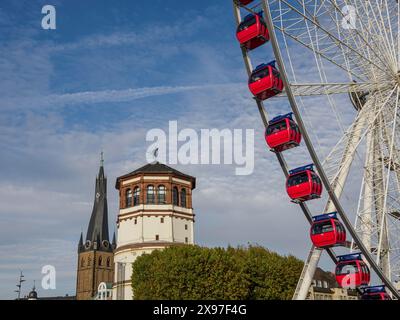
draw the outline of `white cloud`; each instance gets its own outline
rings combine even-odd
[[[176,86],[172,87],[168,86],[158,87],[132,88],[121,90],[112,90],[92,91],[61,94],[55,94],[25,98],[4,99],[2,103],[6,107],[2,107],[3,111],[7,108],[13,109],[18,108],[41,108],[52,107],[57,108],[62,106],[103,103],[116,102],[127,102],[139,99],[184,92],[199,90],[216,89],[223,90],[227,88],[234,88],[240,86],[237,84],[230,84],[210,85],[184,86]]]
[[[0,52],[0,66],[3,80],[0,84],[0,90],[8,94],[1,100],[0,129],[0,166],[2,173],[0,184],[0,226],[2,246],[0,289],[3,297],[11,297],[18,274],[18,268],[25,269],[29,279],[39,279],[38,270],[43,263],[56,263],[60,273],[59,294],[74,293],[75,280],[76,246],[81,229],[85,232],[90,215],[100,150],[104,149],[106,161],[105,167],[108,178],[109,220],[112,230],[118,208],[118,195],[114,187],[115,178],[144,164],[146,147],[145,138],[146,131],[154,127],[166,128],[169,120],[178,120],[178,128],[254,128],[256,132],[255,171],[252,176],[238,177],[234,175],[234,166],[177,166],[177,169],[197,177],[197,186],[193,198],[196,217],[196,238],[199,243],[211,246],[216,245],[258,243],[282,253],[292,253],[304,258],[310,245],[307,224],[298,207],[290,202],[285,193],[283,175],[273,153],[268,152],[263,136],[263,127],[256,107],[247,90],[246,78],[238,46],[235,52],[230,52],[233,46],[195,42],[175,44],[174,37],[179,35],[183,40],[207,24],[207,18],[198,17],[182,31],[181,24],[145,30],[140,33],[115,33],[84,38],[74,43],[61,44],[52,49],[49,45],[43,46],[35,42],[17,43]],[[161,57],[167,46],[171,56],[186,54],[196,59],[190,65],[190,72],[183,72],[177,67],[178,79],[156,87],[133,88],[131,81],[121,81],[117,87],[130,89],[107,89],[115,85],[105,76],[106,89],[79,91],[87,83],[77,82],[77,91],[65,90],[61,84],[51,89],[51,79],[55,72],[51,54],[69,57],[70,51],[88,50],[88,61],[95,60],[89,49],[95,49],[100,56],[104,49],[121,46],[140,49],[151,43],[151,51]],[[128,101],[133,110],[143,110],[144,101],[151,105],[151,115],[145,119],[141,112],[133,112],[125,119],[114,122],[111,118],[105,127],[95,128],[77,123],[65,123],[68,109],[61,106],[84,106],[104,103],[117,114],[119,105]],[[312,123],[321,146],[320,154],[331,148],[340,136],[336,123],[327,117],[326,99],[307,101],[308,121]],[[290,168],[311,162],[302,146],[285,154]],[[124,58],[107,61],[103,56],[94,62],[95,68],[107,63],[106,71],[113,70],[119,75],[129,63]],[[271,116],[288,112],[288,103],[283,99],[267,101],[266,108]],[[145,74],[163,72],[139,59],[135,62]],[[349,122],[353,115],[344,103],[338,102],[345,120]],[[325,203],[321,200],[311,203],[312,213],[319,213]],[[156,100],[157,96],[175,94],[170,101]],[[74,66],[79,69],[83,60],[73,57]],[[155,58],[146,51],[136,50],[150,60]],[[305,79],[312,79],[313,73],[311,67],[304,75]],[[17,49],[15,55],[4,55],[12,49]],[[307,59],[303,59],[302,70],[307,67]],[[258,59],[262,62],[266,60],[264,52]],[[99,115],[90,113],[95,122]],[[212,85],[215,83],[229,83],[225,85]]]

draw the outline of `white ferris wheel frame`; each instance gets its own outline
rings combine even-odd
[[[390,258],[389,225],[390,216],[400,223],[400,212],[395,211],[390,212],[391,204],[398,205],[400,211],[400,202],[392,193],[400,194],[400,152],[397,148],[400,142],[395,139],[399,131],[398,111],[400,90],[399,83],[399,51],[400,5],[390,6],[386,2],[396,0],[375,0],[365,2],[361,0],[261,0],[251,7],[240,5],[237,0],[233,0],[237,26],[241,21],[241,8],[255,15],[258,8],[263,10],[277,64],[286,90],[280,95],[287,97],[301,132],[309,154],[317,170],[328,195],[324,213],[337,211],[344,225],[352,237],[350,249],[361,251],[368,264],[395,298],[400,299],[400,295],[391,278],[392,267]],[[320,161],[300,112],[299,104],[303,107],[302,97],[315,96],[325,96],[328,100],[331,108],[340,123],[337,107],[331,95],[349,93],[357,110],[357,115],[350,127],[346,130],[342,127],[343,135],[324,161]],[[339,200],[342,194],[352,163],[358,155],[359,145],[364,139],[367,143],[364,170],[355,223],[352,224]],[[290,55],[287,39],[291,39],[311,51],[315,59],[320,79],[320,83],[298,83]],[[312,280],[323,250],[312,246],[298,283],[293,299],[306,299]],[[346,18],[339,3],[355,7],[355,13],[362,12],[365,17],[360,17],[361,28],[346,32],[341,31],[338,21]],[[346,72],[350,80],[348,83],[336,83],[328,82],[324,66],[326,61]],[[250,75],[253,69],[249,53],[243,46],[242,53],[248,75]],[[264,125],[268,126],[268,116],[262,101],[255,99]],[[275,153],[285,176],[288,177],[288,168],[283,153]],[[276,33],[280,32],[289,62],[285,64]],[[312,223],[312,215],[304,201],[299,204],[308,222]],[[333,20],[331,28],[323,25],[317,18]],[[325,250],[336,264],[337,260],[333,249],[329,248]],[[367,93],[368,97],[362,102],[359,93]],[[396,244],[400,261],[400,238]],[[293,82],[289,81],[287,69],[291,71]],[[389,14],[393,6],[396,10],[394,15]],[[393,25],[398,27],[394,30]]]

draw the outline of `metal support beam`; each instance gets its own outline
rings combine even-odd
[[[364,113],[357,117],[348,138],[346,147],[343,153],[340,165],[338,169],[338,173],[331,183],[334,194],[339,198],[342,194],[344,185],[349,173],[351,165],[354,159],[359,140],[361,139],[362,131],[366,123],[366,117]],[[305,264],[294,295],[293,300],[302,300],[306,299],[310,287],[323,250],[319,250],[312,245],[311,251]],[[323,213],[327,213],[335,211],[335,207],[329,197]]]

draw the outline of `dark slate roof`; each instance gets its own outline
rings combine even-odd
[[[105,177],[103,164],[101,164],[97,178],[96,176],[95,192],[94,203],[92,212],[86,235],[86,241],[90,241],[90,246],[86,247],[83,243],[83,247],[80,239],[78,247],[78,251],[95,249],[100,250],[104,250],[108,251],[111,250],[111,246],[107,244],[107,247],[103,248],[103,241],[107,241],[109,244],[108,216],[107,191],[107,178]]]
[[[338,286],[336,280],[335,275],[332,273],[328,271],[325,271],[318,267],[315,272],[314,277],[313,279],[316,280],[325,281],[328,283],[328,287],[331,288],[335,288]]]
[[[31,292],[29,292],[28,297],[28,299],[37,299],[38,297],[37,293],[35,289],[35,288],[34,286]]]
[[[183,173],[173,168],[159,162],[153,162],[155,163],[150,163],[143,166],[125,175],[118,177],[116,183],[116,187],[118,190],[119,186],[119,181],[124,178],[143,173],[165,173],[174,174],[190,180],[192,181],[193,188],[195,188],[196,177],[191,176]]]

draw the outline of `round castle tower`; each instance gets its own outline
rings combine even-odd
[[[131,285],[132,264],[138,256],[144,253],[149,253],[155,249],[162,249],[169,246],[190,244],[194,244],[194,233],[193,229],[194,217],[192,205],[192,191],[195,187],[196,179],[158,162],[155,162],[144,166],[128,174],[117,178],[115,189],[119,190],[120,208],[117,220],[118,235],[116,248],[114,254],[115,271],[114,276],[113,299],[122,300],[130,300],[133,296]]]

